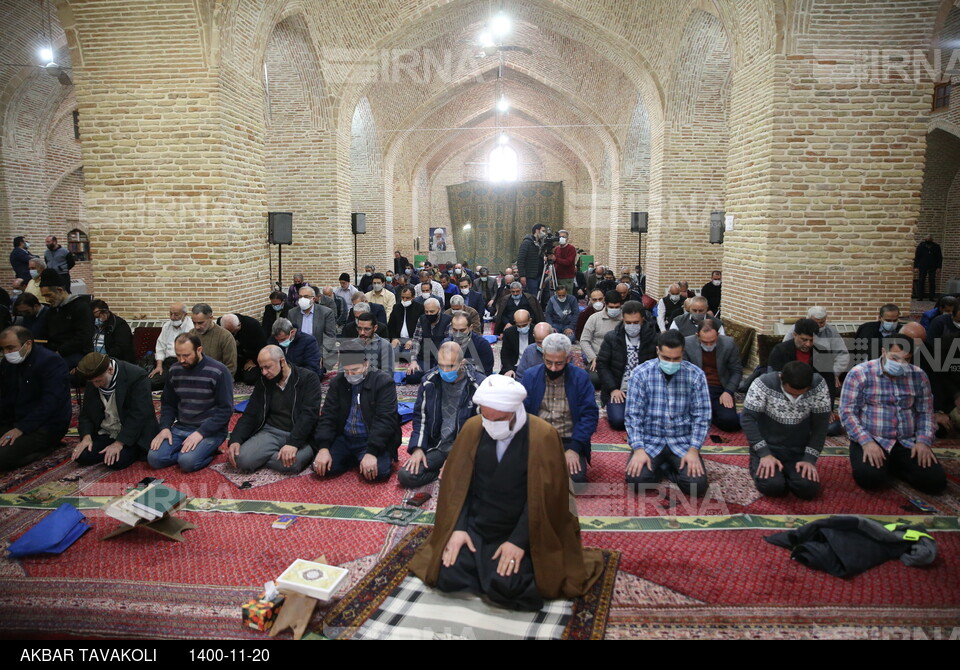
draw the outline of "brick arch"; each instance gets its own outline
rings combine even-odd
[[[262,56],[262,68],[259,74],[264,86],[264,95],[269,97],[269,105],[264,105],[266,128],[270,128],[276,123],[289,126],[295,125],[315,130],[324,130],[329,121],[323,78],[319,60],[313,45],[309,27],[303,13],[289,13],[274,26],[266,43]]]

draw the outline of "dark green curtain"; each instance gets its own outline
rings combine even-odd
[[[465,260],[472,266],[481,265],[489,267],[492,273],[498,272],[515,260],[520,243],[534,225],[541,223],[556,231],[563,227],[563,182],[526,182],[496,183],[473,181],[447,187],[452,236],[458,259]],[[464,226],[469,223],[471,228],[464,231]]]

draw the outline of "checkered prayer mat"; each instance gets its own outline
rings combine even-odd
[[[533,639],[560,639],[572,615],[573,600],[548,600],[539,612],[516,612],[488,605],[479,597],[469,594],[447,594],[428,588],[418,577],[408,576],[357,631],[352,639],[403,640],[448,639],[492,640]]]

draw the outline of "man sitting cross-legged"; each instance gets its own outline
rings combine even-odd
[[[256,359],[262,376],[255,385],[247,407],[230,436],[227,454],[232,465],[243,471],[251,472],[265,466],[273,470],[288,473],[299,472],[309,465],[314,455],[310,442],[318,419],[321,400],[320,379],[312,371],[294,366],[287,361],[280,347],[269,344],[261,350]]]

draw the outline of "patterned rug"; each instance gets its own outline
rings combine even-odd
[[[602,639],[620,558],[618,552],[604,551],[605,572],[586,596],[570,601],[550,601],[537,613],[514,612],[488,606],[475,596],[441,594],[426,586],[417,578],[409,575],[407,566],[416,551],[431,533],[426,527],[413,530],[331,610],[324,620],[323,635],[340,639]]]

